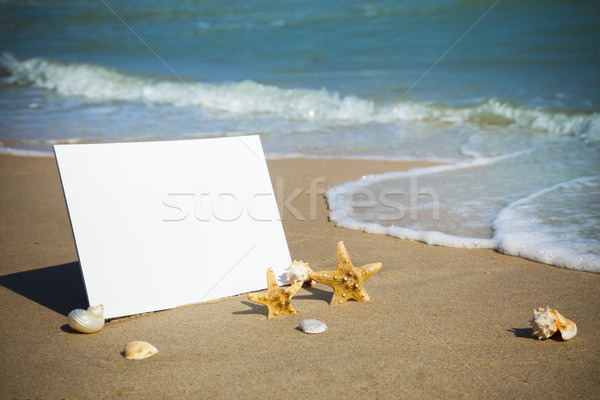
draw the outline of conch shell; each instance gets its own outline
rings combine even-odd
[[[307,265],[309,264],[294,260],[286,270],[286,281],[291,284],[299,282],[304,282],[302,283],[309,286],[313,286],[314,281],[310,277],[310,273],[312,273],[312,269]]]
[[[568,340],[572,338],[576,335],[577,331],[577,327],[575,323],[565,317],[556,310],[551,310],[557,320],[556,324],[558,329],[561,334],[563,340]]]
[[[105,322],[103,314],[103,305],[99,305],[97,306],[90,306],[87,310],[77,309],[72,310],[68,315],[68,325],[74,330],[84,333],[94,333],[100,331],[103,327]]]
[[[132,341],[126,345],[124,352],[126,359],[135,360],[139,360],[147,358],[152,356],[158,353],[158,349],[149,343],[144,341]]]
[[[545,310],[543,308],[533,309],[534,317],[529,323],[533,328],[533,334],[540,339],[547,339],[559,331],[563,340],[568,340],[574,337],[578,331],[575,323],[565,317],[557,311],[548,307]]]

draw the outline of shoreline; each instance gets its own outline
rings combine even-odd
[[[4,341],[0,371],[2,397],[95,398],[126,396],[137,398],[259,397],[271,393],[292,398],[313,397],[317,391],[322,398],[337,398],[351,388],[355,397],[452,397],[477,398],[543,396],[593,397],[599,393],[600,323],[598,319],[600,274],[568,270],[484,249],[466,249],[435,246],[335,227],[328,219],[328,208],[321,192],[329,186],[371,174],[428,165],[414,162],[352,159],[278,158],[267,160],[292,259],[307,261],[314,270],[335,268],[335,244],[343,239],[355,266],[381,261],[384,267],[364,284],[373,301],[329,306],[332,290],[324,285],[301,289],[292,302],[298,314],[266,319],[266,308],[251,303],[242,295],[108,322],[101,332],[91,335],[73,334],[65,324],[68,310],[87,306],[70,226],[54,158],[0,155],[1,297]],[[531,308],[549,305],[577,323],[579,332],[571,341],[533,339],[528,321],[532,316]],[[139,362],[126,361],[120,353],[130,340],[147,340],[161,351],[155,357]],[[330,329],[322,335],[305,335],[294,328],[306,317],[324,321]]]

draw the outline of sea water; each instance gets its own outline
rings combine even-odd
[[[283,2],[261,1],[67,1],[7,1],[0,3],[0,152],[50,156],[52,144],[181,139],[260,134],[267,155],[391,159],[436,162],[432,167],[367,177],[330,188],[327,194],[332,220],[341,226],[447,246],[484,247],[562,267],[600,273],[600,7],[596,1],[381,1]]]

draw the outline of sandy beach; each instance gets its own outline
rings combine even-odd
[[[355,266],[381,261],[384,267],[364,284],[373,301],[330,306],[332,289],[323,285],[301,289],[292,301],[298,314],[266,319],[266,308],[248,301],[246,295],[111,321],[97,335],[74,334],[65,323],[69,310],[88,306],[56,165],[53,158],[34,158],[0,155],[0,314],[2,340],[0,362],[0,398],[87,399],[112,398],[289,398],[594,398],[600,395],[600,294],[600,275],[562,269],[490,251],[446,248],[338,228],[329,222],[326,201],[322,194],[328,185],[356,179],[365,174],[408,169],[417,164],[361,160],[277,159],[267,162],[283,216],[283,223],[292,258],[307,262],[316,270],[336,268],[336,243],[343,239]],[[528,321],[532,316],[532,307],[553,307],[578,324],[578,335],[570,341],[533,339]],[[157,356],[137,362],[124,359],[122,352],[126,342],[144,339],[159,348]],[[294,328],[306,317],[324,321],[330,329],[319,335],[307,335]],[[317,190],[310,196],[311,181]]]

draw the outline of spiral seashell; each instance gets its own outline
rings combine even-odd
[[[72,310],[68,315],[68,324],[73,330],[84,333],[94,333],[99,331],[103,328],[105,321],[103,315],[103,305],[97,306],[90,306],[87,310],[77,309]]]
[[[325,332],[327,329],[327,325],[319,320],[313,319],[306,319],[301,321],[297,328],[298,329],[305,333],[311,334],[315,334]]]
[[[538,308],[537,310],[533,309],[534,317],[529,323],[533,328],[532,334],[541,339],[546,339],[553,335],[557,330],[556,324],[556,320],[548,307],[545,311],[543,308]]]
[[[556,310],[551,310],[551,311],[556,319],[556,325],[560,333],[563,340],[568,340],[574,337],[577,333],[577,327],[575,323],[565,317]]]
[[[307,263],[303,263],[302,261],[297,261],[295,259],[285,271],[286,275],[286,281],[291,284],[302,282],[312,287],[313,282],[310,278],[310,274],[312,270]]]
[[[568,340],[574,337],[578,331],[575,323],[565,317],[557,311],[546,307],[546,309],[542,308],[534,309],[534,318],[529,323],[533,328],[532,334],[540,339],[547,339],[559,331],[563,340]]]
[[[132,341],[126,345],[124,352],[125,354],[125,358],[131,360],[139,360],[147,358],[152,356],[158,353],[158,349],[149,343],[142,341]]]

